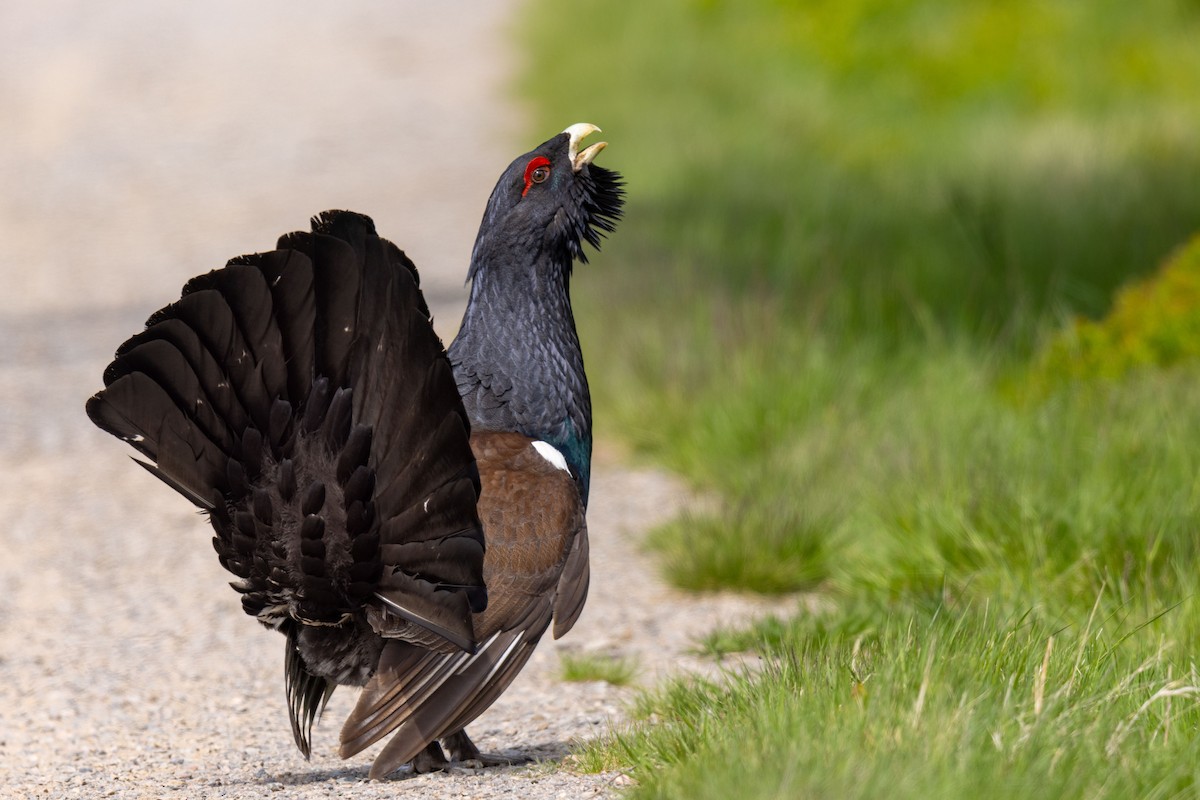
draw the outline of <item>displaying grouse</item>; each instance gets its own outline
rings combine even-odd
[[[591,448],[590,398],[568,292],[573,262],[615,227],[624,200],[620,176],[591,163],[606,143],[579,146],[597,127],[578,123],[511,163],[491,193],[472,254],[470,298],[460,332],[447,353],[433,330],[413,262],[377,234],[370,218],[341,210],[315,217],[311,232],[284,235],[274,251],[240,257],[185,284],[180,300],[152,314],[143,330],[121,345],[86,410],[97,426],[129,443],[149,460],[137,462],[208,513],[220,564],[233,573],[244,611],[285,635],[285,687],[293,737],[307,758],[313,722],[338,684],[364,686],[342,730],[340,752],[346,758],[391,735],[369,771],[377,779],[410,762],[419,771],[482,756],[464,731],[512,682],[551,623],[556,639],[571,628],[582,610],[590,580],[585,519]]]

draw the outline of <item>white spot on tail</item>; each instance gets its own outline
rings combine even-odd
[[[544,441],[538,440],[531,444],[538,453],[555,467],[570,474],[570,470],[562,453],[552,445]]]

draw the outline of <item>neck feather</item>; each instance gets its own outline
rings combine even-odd
[[[569,297],[569,256],[564,266],[544,253],[530,265],[503,258],[472,264],[472,285],[469,303],[459,333],[448,352],[472,426],[482,430],[514,431],[551,444],[562,452],[586,499],[591,455],[591,411],[590,396]]]

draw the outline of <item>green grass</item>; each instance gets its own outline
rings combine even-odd
[[[1124,286],[1116,296],[1111,310],[1103,320],[1095,321],[1078,318],[1046,344],[1029,373],[1021,378],[1025,389],[1043,387],[1047,391],[1066,382],[1102,379],[1122,379],[1132,372],[1193,362],[1200,356],[1200,240],[1200,235],[1179,248],[1163,266],[1150,277]]]
[[[1200,595],[1200,366],[1188,358],[1148,359],[1101,379],[1055,380],[1078,373],[1059,333],[1069,319],[1107,315],[1119,288],[1145,275],[1200,229],[1200,47],[1200,5],[1182,0],[1114,2],[938,0],[581,2],[564,8],[534,0],[518,35],[531,49],[523,89],[537,103],[538,131],[581,119],[601,124],[612,147],[601,157],[629,178],[629,215],[601,257],[577,271],[573,291],[602,437],[620,438],[717,499],[654,532],[648,544],[672,581],[686,588],[820,593],[824,614],[797,614],[751,631],[720,630],[701,646],[714,654],[754,645],[769,655],[766,671],[715,684],[674,682],[640,703],[644,723],[589,746],[579,758],[588,768],[632,768],[639,797],[949,796],[1162,797],[1197,796],[1196,597]],[[1193,353],[1191,316],[1169,284],[1122,302],[1093,344],[1128,349],[1127,330],[1169,331],[1171,353]],[[1125,319],[1166,307],[1183,313],[1166,327]]]
[[[588,745],[579,763],[590,768],[630,767],[641,783],[634,797],[924,797],[1141,797],[1194,796],[1200,727],[1195,655],[1200,649],[1197,564],[1200,560],[1200,432],[1196,412],[1200,375],[1193,369],[1154,374],[1117,386],[1079,386],[1030,411],[978,386],[980,368],[965,357],[942,356],[917,369],[894,395],[871,406],[837,436],[845,459],[814,475],[797,502],[841,491],[845,508],[826,535],[828,612],[710,637],[703,648],[715,655],[755,647],[771,657],[766,675],[734,678],[728,686],[678,683],[641,702],[643,723]],[[1044,675],[1039,677],[1049,638],[1055,639]],[[801,444],[798,457],[817,445]]]
[[[570,682],[581,682],[602,681],[615,686],[625,686],[631,683],[637,672],[637,663],[635,659],[614,657],[595,654],[563,652],[561,656],[562,680]]]
[[[1047,628],[1022,615],[987,606],[892,613],[875,628],[845,638],[802,627],[776,649],[764,675],[736,675],[721,683],[679,680],[646,697],[637,709],[645,720],[582,753],[579,764],[595,769],[629,767],[640,781],[634,797],[740,798],[855,797],[1171,797],[1191,793],[1197,774],[1198,678],[1194,667],[1173,665],[1162,653],[1154,622],[1138,631],[1137,624],[1087,615],[1058,628]],[[1150,645],[1144,658],[1136,653],[1142,643]]]

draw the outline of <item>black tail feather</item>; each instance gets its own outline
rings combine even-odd
[[[237,576],[245,610],[270,625],[340,625],[363,610],[379,594],[413,621],[468,650],[474,646],[470,611],[483,607],[483,539],[475,506],[479,484],[468,439],[469,427],[442,345],[432,329],[415,268],[397,247],[377,237],[370,219],[347,212],[327,212],[313,220],[313,232],[282,236],[279,250],[232,259],[226,267],[188,281],[179,300],[151,315],[146,328],[121,346],[104,375],[106,388],[88,401],[87,412],[99,427],[125,440],[150,460],[144,467],[209,512],[220,562]],[[297,683],[300,706],[298,744],[306,746],[314,688]],[[405,548],[405,543],[442,542],[444,558],[430,558],[426,544]],[[388,614],[369,615],[384,635],[407,635],[387,627]]]
[[[311,736],[313,724],[320,715],[336,687],[333,682],[310,673],[298,646],[298,625],[289,622],[285,628],[287,639],[285,654],[285,690],[288,702],[289,716],[295,743],[306,759],[311,758]]]

